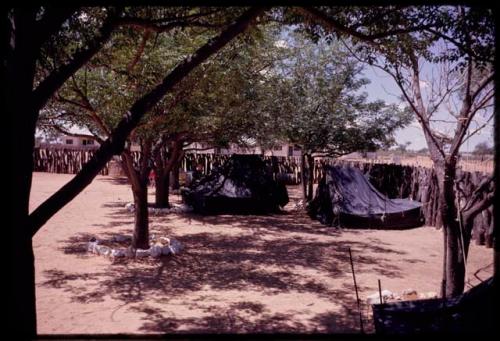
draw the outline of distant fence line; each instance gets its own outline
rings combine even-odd
[[[59,173],[68,174],[76,174],[82,169],[83,165],[89,161],[96,151],[96,148],[83,148],[79,149],[71,148],[35,148],[34,153],[34,171],[41,172]],[[108,175],[109,171],[109,164],[105,164],[107,165],[101,170],[99,174],[104,175]]]
[[[356,158],[344,159],[347,161],[351,161],[367,163],[397,164],[400,165],[419,166],[429,168],[433,168],[433,163],[429,156],[417,155],[410,155],[406,156],[397,156],[369,158]],[[473,157],[465,156],[459,159],[458,168],[464,171],[473,172],[493,173],[494,165],[494,161],[492,156],[479,156]]]

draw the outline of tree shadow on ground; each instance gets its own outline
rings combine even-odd
[[[44,273],[47,280],[40,285],[66,290],[72,294],[72,300],[79,302],[97,302],[105,296],[109,296],[126,304],[143,304],[151,300],[159,304],[168,304],[173,298],[200,291],[207,286],[214,290],[237,290],[243,293],[248,290],[260,292],[266,295],[308,293],[332,302],[332,306],[342,305],[354,311],[355,306],[354,291],[348,284],[335,289],[329,285],[328,281],[350,274],[349,256],[344,242],[334,241],[322,242],[296,238],[264,239],[253,235],[235,236],[207,232],[186,235],[177,237],[187,248],[185,252],[177,256],[165,256],[157,260],[140,261],[132,260],[123,263],[111,264],[106,272],[72,273],[50,270]],[[189,332],[311,332],[310,327],[303,326],[294,319],[292,313],[271,314],[263,307],[247,305],[245,309],[240,301],[239,309],[235,306],[216,310],[205,317],[188,319],[164,318],[165,314],[147,314],[141,330],[145,332],[167,332],[179,326],[191,325]],[[344,315],[333,312],[315,317],[314,323],[322,330],[333,332],[355,331],[359,328],[354,324],[357,314]],[[357,266],[369,266],[384,276],[397,277],[401,275],[398,267],[375,255],[356,257]],[[388,254],[396,251],[359,241],[349,243],[351,247],[366,250],[367,254]],[[323,279],[307,276],[302,271],[316,271],[322,273]],[[195,299],[184,304],[195,309],[198,304]],[[255,311],[251,317],[245,313],[248,309]],[[90,285],[88,280],[92,280],[94,284]],[[81,236],[85,240],[89,236]]]
[[[140,330],[149,333],[236,333],[266,334],[271,333],[359,333],[359,321],[354,318],[356,316],[350,309],[342,308],[340,312],[330,312],[317,314],[311,320],[313,327],[294,320],[295,312],[274,314],[264,305],[246,301],[242,301],[225,307],[215,306],[204,307],[204,316],[189,318],[179,318],[173,313],[145,304],[132,308],[144,314],[144,323]],[[187,328],[180,331],[179,327]]]
[[[391,249],[391,245],[364,238],[346,241],[338,238],[342,232],[312,221],[299,210],[278,215],[256,216],[199,216],[191,214],[176,214],[176,218],[188,219],[207,225],[207,231],[175,236],[186,248],[181,254],[165,256],[158,259],[138,259],[112,263],[103,271],[91,271],[87,273],[65,272],[55,269],[44,271],[45,280],[38,285],[68,291],[75,302],[100,302],[106,296],[119,301],[130,309],[142,312],[144,324],[139,329],[146,333],[192,332],[211,333],[300,333],[321,332],[338,333],[359,331],[359,320],[353,286],[349,279],[351,275],[348,247],[353,249],[356,270],[366,269],[379,275],[393,278],[402,276],[401,267],[386,258],[387,253],[403,257],[407,253]],[[243,295],[250,291],[266,296],[285,294],[297,295],[303,293],[331,303],[332,310],[311,316],[306,325],[294,318],[298,311],[289,310],[273,314],[271,307],[263,301],[242,300],[221,305],[207,305],[221,300],[219,296],[209,297],[203,292],[207,287],[215,292],[227,290],[240,291]],[[115,220],[101,227],[114,228],[99,233],[98,239],[107,238],[127,230],[131,234],[131,222],[127,222],[129,228],[119,231],[115,228],[124,222],[125,217],[133,218],[133,214],[116,206],[110,205],[112,212],[108,215]],[[87,243],[92,236],[84,233],[64,241],[61,250],[67,254],[84,257]],[[174,215],[151,216],[151,233],[170,234],[175,227],[171,223]],[[175,312],[162,310],[160,305],[166,305],[178,298],[182,298],[184,307],[202,312],[189,317],[176,317]],[[231,234],[211,231],[210,226],[225,225],[229,228],[248,228],[249,233]],[[364,230],[348,231],[362,234]],[[360,290],[368,289],[360,286]]]
[[[113,177],[107,176],[109,177],[106,177],[94,180],[95,181],[101,181],[107,183],[109,183],[122,186],[125,185],[129,185],[129,181],[127,177]]]

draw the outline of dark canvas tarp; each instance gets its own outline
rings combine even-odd
[[[486,333],[492,333],[498,322],[494,312],[499,307],[495,307],[494,286],[493,277],[461,295],[453,298],[443,299],[435,299],[408,301],[372,305],[374,322],[377,334],[399,334],[440,332],[467,333],[475,332]]]
[[[324,224],[337,226],[363,228],[384,228],[388,229],[409,228],[422,225],[423,221],[421,214],[421,203],[405,199],[390,199],[381,193],[368,181],[360,170],[352,167],[332,166],[326,166],[324,175],[318,185],[315,197],[308,207],[308,212],[311,217],[320,221]]]
[[[209,175],[193,183],[188,190],[183,191],[183,199],[186,204],[193,206],[195,212],[206,214],[229,213],[236,213],[247,214],[275,212],[288,203],[288,194],[285,185],[277,182],[273,179],[272,168],[258,155],[233,155],[224,165],[212,171]]]

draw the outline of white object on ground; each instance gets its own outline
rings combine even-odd
[[[369,304],[380,304],[380,296],[379,291],[368,296],[366,302]],[[394,294],[391,291],[387,290],[382,290],[381,294],[382,296],[382,303],[384,303],[389,299],[390,299],[394,298]]]
[[[419,299],[431,299],[438,298],[438,297],[437,293],[433,292],[428,292],[426,293],[420,293],[418,296]]]
[[[125,206],[125,208],[131,212],[134,212],[135,210],[135,204],[133,203],[127,203]]]
[[[160,237],[159,239],[159,243],[161,243],[163,245],[170,245],[170,239],[166,237]]]
[[[95,248],[96,252],[100,255],[107,256],[111,254],[111,248],[107,246],[103,245],[97,245]]]
[[[126,257],[126,250],[124,249],[112,249],[111,252],[111,257],[116,258],[121,258]]]
[[[142,258],[150,256],[150,249],[137,249],[136,252],[136,257],[138,258]]]
[[[401,295],[403,300],[414,300],[419,298],[419,296],[416,290],[412,289],[404,289]]]
[[[180,242],[175,239],[172,239],[171,238],[169,247],[172,254],[178,254],[183,248],[183,246]]]
[[[154,215],[174,213],[185,213],[193,211],[193,207],[189,206],[185,204],[177,205],[173,204],[170,208],[149,208],[148,211]]]
[[[150,249],[150,253],[153,258],[157,258],[161,256],[162,255],[162,251],[163,245],[159,244],[154,244]]]
[[[88,241],[87,247],[87,251],[92,253],[96,253],[96,250],[95,249],[98,244],[98,242],[96,241],[91,242],[93,241],[89,242]]]

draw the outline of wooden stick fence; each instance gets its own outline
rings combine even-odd
[[[75,174],[79,172],[85,163],[89,161],[94,154],[96,149],[82,149],[50,148],[35,148],[34,153],[34,171],[39,172],[61,173],[66,174]],[[109,171],[109,167],[107,164],[100,172],[101,175],[107,175]]]
[[[341,164],[359,168],[362,172],[368,175],[371,183],[381,192],[391,198],[410,198],[424,203],[423,214],[426,225],[439,227],[443,224],[439,221],[438,206],[438,191],[437,180],[433,169],[428,167],[382,163],[353,161],[346,161],[330,159],[316,159],[314,166],[314,182],[317,183],[322,176],[324,165]],[[84,164],[91,158],[95,151],[91,149],[41,148],[36,148],[34,154],[34,170],[41,172],[64,173],[75,174],[79,172]],[[272,165],[275,178],[292,185],[300,183],[302,169],[300,165],[300,157],[275,157],[265,156],[264,159],[269,160]],[[187,153],[181,163],[180,169],[185,172],[192,171],[200,164],[204,174],[208,174],[215,166],[223,164],[229,157],[228,155],[200,154]],[[478,244],[485,244],[490,248],[492,244],[493,207],[491,206],[476,217],[474,224],[473,237]],[[469,172],[458,170],[456,184],[462,188],[461,198],[466,201],[478,186],[490,174],[478,172]],[[103,175],[109,175],[109,162],[99,174]],[[140,157],[140,152],[133,152],[134,161],[138,161]]]

